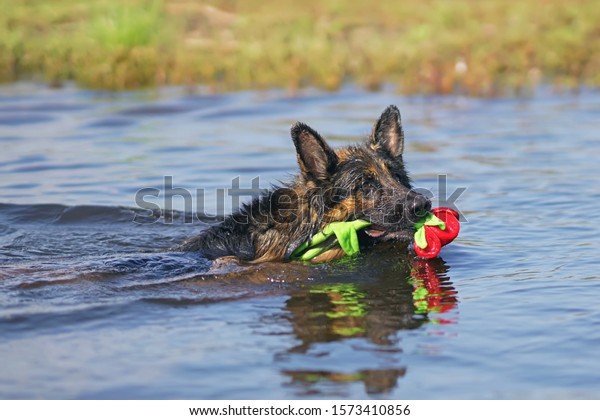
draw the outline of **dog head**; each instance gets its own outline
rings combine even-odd
[[[322,207],[324,211],[319,211],[319,222],[322,227],[330,222],[363,219],[373,224],[364,231],[374,240],[409,239],[414,231],[413,223],[431,209],[431,203],[427,197],[412,190],[411,181],[405,169],[403,158],[404,142],[404,135],[399,112],[395,106],[388,106],[376,122],[369,140],[364,144],[333,150],[317,132],[305,124],[297,122],[291,129],[292,138],[296,149],[301,173],[300,178],[308,190],[319,192],[310,195],[311,199],[318,199],[317,205]]]

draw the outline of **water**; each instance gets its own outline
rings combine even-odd
[[[600,398],[599,228],[595,220],[600,193],[598,179],[600,94],[589,91],[576,96],[539,92],[534,98],[482,100],[457,97],[399,97],[390,92],[368,93],[349,87],[334,94],[308,90],[292,100],[280,92],[246,92],[223,95],[194,94],[178,89],[112,94],[74,89],[51,90],[27,83],[0,87],[0,398],[398,398]],[[442,195],[437,175],[447,175],[446,197],[464,187],[455,204],[467,218],[457,241],[442,250],[441,258],[427,263],[411,258],[403,245],[382,245],[356,258],[323,265],[265,264],[241,273],[216,269],[196,255],[173,252],[169,248],[208,226],[209,218],[187,223],[183,198],[172,198],[173,221],[157,220],[135,206],[135,192],[143,188],[163,188],[164,176],[172,176],[174,186],[192,191],[203,188],[206,213],[218,212],[217,189],[230,188],[236,176],[244,189],[259,175],[261,188],[295,173],[295,156],[288,129],[296,119],[310,123],[337,147],[367,135],[375,118],[389,103],[400,106],[407,138],[406,162],[417,186]],[[166,205],[163,195],[154,201]]]

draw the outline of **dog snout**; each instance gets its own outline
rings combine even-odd
[[[431,210],[431,202],[428,198],[421,194],[416,194],[408,201],[408,209],[411,214],[420,218],[421,217]]]

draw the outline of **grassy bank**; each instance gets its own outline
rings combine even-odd
[[[375,89],[385,82],[395,83],[403,93],[460,92],[478,95],[492,95],[526,89],[541,81],[569,88],[584,84],[600,86],[600,1],[525,0],[519,1],[490,0],[345,2],[337,0],[263,1],[121,0],[45,0],[0,0],[0,81],[9,81],[24,78],[42,78],[52,84],[71,79],[86,87],[109,89],[125,89],[164,84],[204,84],[219,90],[250,88],[283,87],[292,90],[308,85],[334,90],[347,80]]]

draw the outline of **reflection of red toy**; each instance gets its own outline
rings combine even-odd
[[[417,255],[423,258],[433,258],[438,255],[442,247],[453,241],[460,231],[459,214],[454,210],[446,207],[434,208],[425,218],[415,224],[416,231],[413,245]]]
[[[415,313],[419,314],[440,313],[445,313],[455,308],[457,304],[456,292],[449,283],[442,280],[430,261],[415,260],[412,265],[411,276],[414,290],[413,297],[415,308]],[[443,323],[449,323],[453,321],[441,319],[436,322]]]

